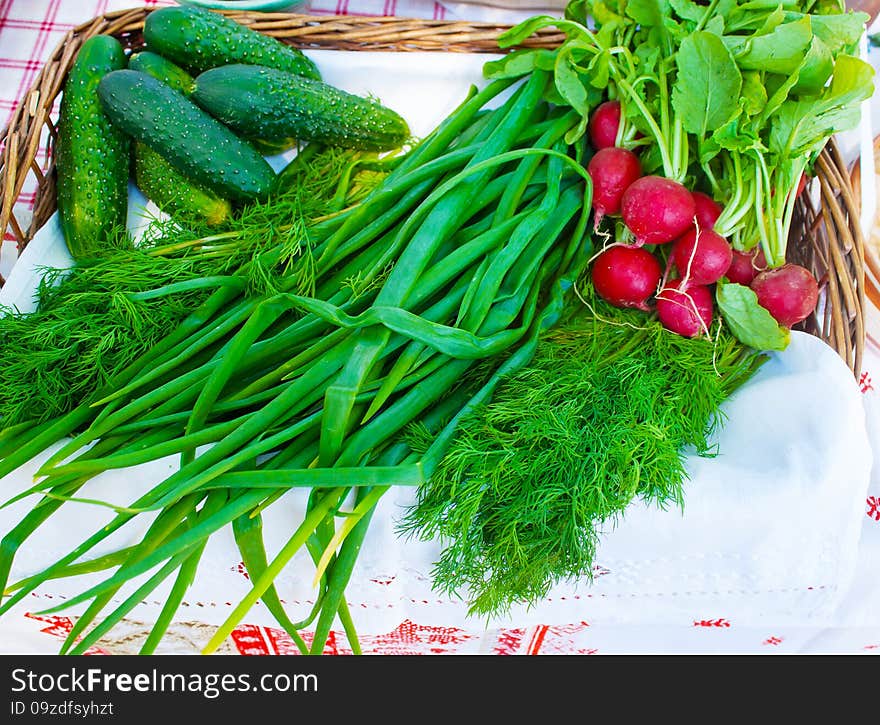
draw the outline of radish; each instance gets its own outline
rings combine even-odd
[[[726,239],[708,227],[701,227],[698,234],[697,228],[691,228],[673,244],[672,255],[674,263],[680,275],[688,284],[707,285],[715,283],[725,275],[733,259],[733,251]]]
[[[685,337],[694,337],[704,332],[707,334],[713,318],[713,297],[708,287],[700,285],[689,285],[684,289],[684,279],[672,279],[657,293],[656,306],[658,317],[662,325],[669,330]]]
[[[757,296],[758,303],[768,311],[781,326],[790,327],[806,318],[815,310],[818,299],[818,284],[814,276],[804,267],[791,263],[787,263],[779,267],[765,270],[756,276],[750,286]]]
[[[661,279],[661,266],[656,257],[645,249],[614,244],[598,255],[593,264],[592,271],[592,278],[594,289],[600,297],[617,307],[629,307],[649,311],[647,301],[656,291]]]
[[[588,130],[592,146],[597,150],[615,146],[620,123],[621,109],[619,101],[607,101],[596,107],[590,119]]]
[[[621,211],[624,223],[633,234],[638,245],[647,244],[660,244],[670,242],[682,235],[694,222],[696,206],[693,196],[690,191],[678,182],[655,175],[648,175],[635,180],[625,191],[621,203]]]
[[[596,229],[605,215],[619,213],[623,196],[630,185],[640,177],[641,165],[637,156],[631,151],[617,147],[608,147],[600,150],[589,161],[587,168],[593,184],[592,207],[594,211],[594,226]]]
[[[805,189],[810,179],[804,171],[800,177],[794,193],[796,198],[801,196]],[[771,189],[771,199],[775,194],[775,189]]]
[[[766,268],[766,262],[762,248],[758,247],[749,251],[734,250],[731,263],[724,276],[731,282],[747,286],[749,286],[754,278],[758,273]]]
[[[712,229],[722,211],[722,207],[710,197],[702,192],[694,191],[692,194],[695,204],[695,214],[697,223],[701,229]]]

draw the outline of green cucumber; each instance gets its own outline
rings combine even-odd
[[[130,69],[148,73],[186,96],[190,96],[195,86],[193,77],[185,70],[171,61],[155,53],[147,51],[142,51],[131,56],[128,65]],[[265,155],[276,155],[293,148],[296,144],[296,139],[285,139],[278,141],[267,141],[263,139],[247,137],[245,138],[261,153]]]
[[[149,51],[142,51],[131,55],[128,64],[129,69],[147,73],[187,96],[192,92],[194,85],[193,76],[179,66],[160,55]]]
[[[162,211],[173,217],[201,220],[211,226],[222,223],[231,213],[231,203],[203,185],[194,183],[178,171],[159,154],[144,143],[135,142],[133,152],[133,173],[136,186]],[[147,51],[143,51],[130,56],[128,64],[129,69],[149,74],[184,95],[188,95],[193,89],[193,77],[177,65],[157,54]]]
[[[57,204],[63,237],[73,258],[77,260],[100,255],[103,250],[118,243],[126,224],[128,193],[130,141],[124,132],[112,124],[102,109],[97,90],[99,83],[106,74],[125,67],[126,60],[122,45],[112,36],[98,35],[87,39],[79,50],[64,86],[60,107],[56,151],[57,189]]]
[[[244,63],[265,65],[316,79],[320,79],[320,73],[313,61],[300,51],[272,37],[246,27],[223,15],[196,7],[167,7],[152,11],[146,18],[143,33],[147,48],[195,73],[230,63]]]
[[[144,143],[158,153],[182,175],[232,201],[249,201],[265,198],[272,190],[277,175],[256,149],[183,95],[147,73],[126,69],[106,74],[98,85],[98,94],[105,112],[114,123],[137,141]]]
[[[231,213],[231,203],[203,185],[193,183],[179,172],[154,150],[142,143],[136,142],[134,150],[134,176],[137,187],[162,211],[173,217],[201,220],[211,226],[217,225],[228,219]]]
[[[196,77],[191,99],[213,116],[242,136],[280,142],[291,139],[320,142],[328,145],[355,149],[380,151],[398,147],[408,140],[410,133],[407,123],[399,114],[371,99],[349,93],[323,82],[276,69],[255,65],[231,64],[203,72]]]

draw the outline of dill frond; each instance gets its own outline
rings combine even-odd
[[[392,271],[394,267],[393,263],[388,263],[379,273],[372,276],[371,277],[360,271],[356,274],[344,279],[342,282],[343,287],[350,290],[354,299],[360,298],[368,292],[380,289]]]
[[[760,357],[746,350],[722,330],[716,339],[684,339],[631,311],[623,311],[593,300],[594,315],[580,306],[543,337],[532,363],[502,382],[491,400],[461,422],[455,439],[429,483],[421,488],[416,501],[399,526],[403,534],[442,541],[445,546],[432,574],[436,589],[467,598],[472,615],[499,615],[518,604],[534,605],[561,581],[591,576],[600,533],[617,522],[636,497],[663,508],[684,506],[685,454],[713,455],[709,437],[721,421],[721,403],[760,365]]]
[[[295,164],[278,191],[269,200],[241,207],[220,227],[195,220],[158,217],[149,218],[137,244],[122,236],[105,257],[81,263],[70,269],[44,269],[36,293],[37,311],[29,313],[0,309],[0,428],[27,421],[41,422],[65,413],[147,351],[208,297],[210,288],[171,293],[152,300],[132,300],[132,295],[175,283],[219,275],[241,275],[247,282],[246,295],[271,295],[283,289],[309,295],[314,291],[317,272],[309,223],[362,196],[378,172],[351,173],[364,155],[352,150],[316,147]]]

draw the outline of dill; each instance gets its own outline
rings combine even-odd
[[[225,275],[243,276],[248,296],[272,294],[283,288],[303,294],[313,293],[316,274],[310,231],[310,220],[339,211],[342,205],[355,203],[376,184],[381,171],[355,168],[365,160],[362,152],[314,145],[295,159],[283,173],[278,191],[267,201],[240,207],[222,226],[210,226],[195,219],[151,218],[136,245],[122,238],[105,257],[81,262],[69,269],[45,269],[35,294],[36,311],[27,313],[0,307],[0,426],[46,421],[67,412],[154,345],[209,296],[213,289],[196,285],[148,299],[137,299],[132,296],[178,283]]]
[[[471,614],[504,615],[515,604],[535,605],[559,582],[592,575],[597,544],[604,529],[617,521],[636,497],[662,508],[684,505],[685,454],[712,455],[711,435],[723,421],[721,403],[752,374],[765,358],[745,348],[722,328],[711,339],[687,339],[669,332],[640,313],[616,309],[594,299],[586,306],[571,307],[563,320],[544,335],[530,364],[501,383],[491,401],[462,421],[450,449],[401,522],[401,533],[426,540],[439,539],[445,545],[433,572],[435,589],[467,598]],[[412,431],[412,446],[424,439],[424,432]]]

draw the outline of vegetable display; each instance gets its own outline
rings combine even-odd
[[[59,184],[58,204],[65,241],[74,260],[107,254],[117,245],[130,243],[126,236],[129,176],[161,211],[178,218],[198,216],[216,225],[236,207],[267,199],[280,181],[265,156],[276,156],[310,142],[375,151],[392,151],[409,141],[409,127],[399,114],[374,100],[349,93],[323,82],[315,63],[302,52],[209,10],[175,6],[150,13],[143,29],[147,47],[127,57],[118,39],[102,34],[85,42],[65,87],[59,121],[57,164]]]
[[[48,496],[12,538],[18,541],[60,501],[74,496],[95,474],[179,452],[182,468],[137,501],[123,504],[114,520],[6,601],[5,609],[142,512],[163,511],[147,538],[99,588],[85,595],[94,601],[72,634],[69,651],[80,652],[139,600],[131,599],[77,640],[122,583],[163,561],[149,588],[175,573],[196,565],[206,536],[238,518],[260,510],[292,487],[311,487],[310,511],[266,573],[250,572],[256,588],[215,637],[211,649],[271,584],[271,573],[306,545],[315,559],[321,592],[311,651],[321,651],[335,616],[348,620],[342,596],[375,503],[390,485],[419,485],[440,458],[459,417],[487,397],[501,375],[528,361],[541,330],[555,320],[588,258],[589,176],[580,164],[564,153],[563,135],[576,119],[541,100],[550,77],[537,73],[496,110],[480,114],[486,103],[512,84],[503,80],[468,99],[438,130],[410,151],[361,203],[310,228],[311,249],[293,260],[277,294],[247,297],[243,273],[204,281],[217,289],[170,334],[65,415],[29,431],[27,442],[12,432],[0,469],[3,475],[55,442],[71,437],[45,464],[33,492]],[[427,452],[414,454],[404,433],[412,426],[435,438]],[[353,507],[339,525],[334,513],[353,492]],[[306,274],[311,296],[293,286],[297,270]],[[8,571],[13,547],[6,545],[2,571]]]
[[[745,353],[732,335],[722,332],[717,342],[704,337],[693,340],[671,334],[657,323],[645,325],[638,310],[620,310],[592,297],[588,302],[594,317],[575,307],[542,340],[532,361],[500,384],[491,401],[464,419],[450,450],[401,523],[403,534],[448,542],[433,572],[436,587],[451,595],[468,592],[468,607],[474,615],[491,616],[507,613],[514,604],[538,604],[556,583],[592,577],[601,535],[637,496],[661,508],[685,506],[683,447],[692,447],[696,455],[711,455],[710,435],[723,423],[718,413],[722,402],[752,374],[763,358]]]
[[[118,247],[66,269],[49,270],[34,293],[38,308],[30,314],[6,309],[0,319],[0,406],[4,428],[17,424],[33,425],[68,412],[94,390],[104,386],[115,372],[133,363],[206,300],[212,290],[202,281],[220,278],[244,266],[250,294],[277,292],[281,276],[298,272],[287,268],[290,262],[309,250],[304,243],[307,219],[337,212],[343,203],[361,200],[382,174],[361,167],[373,161],[371,155],[311,145],[279,174],[279,188],[270,200],[230,214],[222,224],[214,226],[199,214],[187,215],[183,224],[175,218],[153,221],[137,245],[122,249]],[[299,290],[311,291],[309,265],[303,263]],[[165,289],[165,294],[150,293],[155,289]],[[336,199],[337,186],[344,192]]]
[[[570,143],[584,136],[596,153],[595,185],[609,192],[594,196],[594,211],[601,222],[620,201],[619,215],[603,230],[616,244],[650,245],[667,266],[669,251],[662,246],[676,241],[691,228],[697,235],[709,228],[715,250],[721,237],[739,254],[760,250],[764,262],[755,272],[786,265],[786,249],[795,203],[817,157],[833,134],[857,126],[861,103],[873,94],[873,68],[858,56],[858,42],[864,32],[867,14],[847,12],[842,2],[757,3],[713,0],[704,6],[690,0],[576,0],[567,6],[564,19],[536,15],[501,36],[502,47],[515,46],[541,27],[554,26],[565,32],[566,40],[555,50],[518,50],[488,65],[489,78],[519,77],[538,68],[553,70],[558,100],[581,112],[581,123],[567,135]],[[690,306],[693,320],[708,318],[707,292],[717,310],[745,344],[762,349],[785,349],[789,328],[814,312],[818,283],[807,269],[794,272],[800,283],[785,286],[785,304],[772,303],[770,311],[746,290],[731,288],[751,283],[745,276],[727,280],[725,295],[703,288],[723,278],[702,283],[679,267],[680,282],[664,286],[657,300]],[[623,173],[622,157],[605,157],[611,147],[636,153],[642,170],[636,179],[633,161]],[[712,207],[711,224],[696,215],[696,204]],[[702,266],[702,244],[696,243],[693,270]],[[621,177],[632,185],[621,191]]]
[[[220,15],[176,7],[151,12],[144,31],[149,50],[103,75],[96,92],[110,121],[134,139],[135,180],[171,216],[151,222],[142,239],[47,274],[38,291],[38,310],[0,316],[0,479],[38,459],[33,486],[10,494],[7,503],[33,497],[35,505],[0,541],[0,616],[54,578],[90,575],[94,583],[46,612],[85,604],[61,650],[83,654],[167,580],[172,587],[140,652],[155,652],[197,575],[209,538],[230,526],[252,585],[204,647],[213,653],[256,603],[261,601],[303,654],[321,654],[336,621],[358,653],[357,621],[345,598],[378,503],[393,486],[410,486],[414,502],[395,522],[401,538],[439,539],[444,547],[432,573],[435,588],[464,599],[472,615],[491,617],[540,602],[561,581],[591,577],[600,536],[638,498],[661,507],[686,505],[686,455],[711,455],[726,401],[819,305],[820,286],[810,272],[787,261],[785,245],[799,183],[829,136],[854,124],[857,104],[871,93],[871,77],[854,53],[865,19],[833,5],[674,0],[574,0],[562,18],[533,17],[500,37],[507,49],[547,24],[559,27],[568,38],[556,49],[516,50],[483,65],[487,80],[422,139],[411,139],[405,119],[374,101],[338,95],[284,46],[238,25],[228,39],[205,41]],[[67,500],[108,507],[113,517],[47,567],[15,582],[15,559]],[[88,491],[95,477],[174,455],[180,464],[135,500],[95,501]],[[274,582],[301,552],[314,566],[315,604],[306,611],[287,611]],[[283,497],[302,495],[305,508],[271,558],[264,543],[263,512]],[[263,156],[295,137],[298,153],[277,175]],[[136,543],[96,556],[111,535],[142,528]],[[318,134],[301,125],[302,106],[320,117]]]

